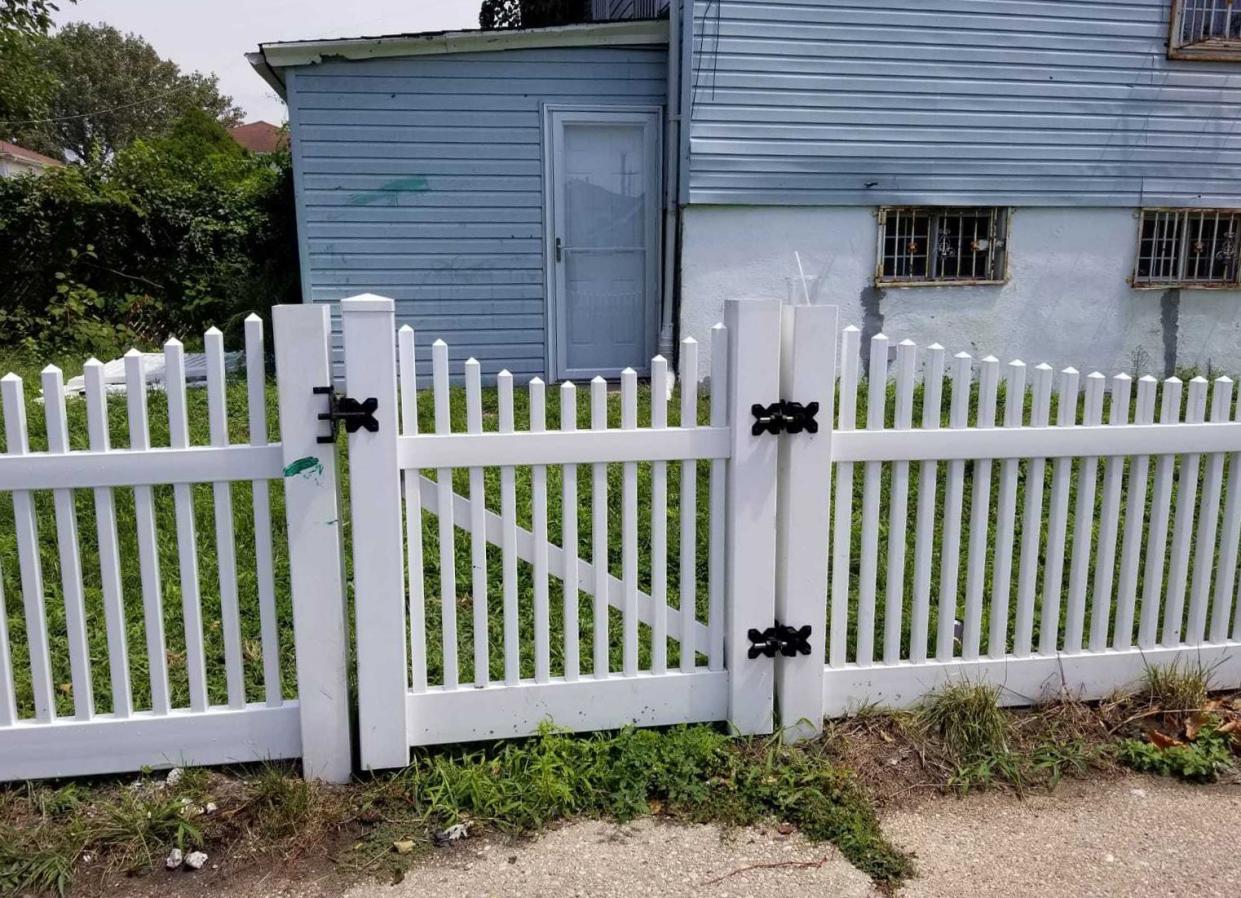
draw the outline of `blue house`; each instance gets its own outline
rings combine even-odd
[[[289,102],[305,300],[321,303],[364,291],[392,296],[422,342],[444,337],[458,356],[476,355],[487,371],[572,379],[647,367],[655,351],[674,357],[677,338],[694,335],[703,344],[727,297],[743,296],[830,303],[865,331],[1011,358],[1154,374],[1193,364],[1241,371],[1241,20],[1223,0],[910,0],[897,6],[834,0],[678,0],[656,20],[651,0],[595,0],[592,24],[508,32],[462,32],[265,44],[249,60]]]

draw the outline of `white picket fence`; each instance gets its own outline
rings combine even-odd
[[[331,327],[325,306],[278,307],[274,314],[280,443],[267,443],[261,322],[246,322],[248,442],[229,444],[223,338],[206,334],[208,445],[192,445],[182,345],[166,345],[169,445],[151,445],[141,359],[127,357],[128,447],[111,449],[102,365],[86,365],[86,434],[74,437],[58,370],[42,375],[48,450],[32,451],[20,379],[2,380],[6,451],[0,458],[0,489],[12,493],[21,600],[0,609],[0,779],[99,773],[181,763],[214,764],[301,756],[307,775],[342,781],[353,771],[342,535],[351,544],[360,767],[402,767],[414,745],[524,736],[548,722],[576,730],[723,720],[736,733],[771,733],[778,723],[789,739],[817,733],[824,718],[868,705],[907,706],[952,678],[995,682],[1008,705],[1065,695],[1095,698],[1132,684],[1149,664],[1203,663],[1220,687],[1241,685],[1241,608],[1237,572],[1241,524],[1241,420],[1230,381],[1114,377],[983,359],[873,337],[865,382],[859,331],[838,328],[835,308],[732,301],[712,335],[709,399],[700,410],[697,343],[681,344],[679,405],[669,408],[669,363],[656,357],[648,391],[627,371],[619,384],[619,419],[609,421],[608,384],[521,385],[499,371],[493,401],[480,365],[436,341],[430,348],[430,388],[420,391],[413,330],[396,328],[392,300],[366,295],[340,303],[346,393],[375,403],[374,418],[348,437],[349,522],[343,527],[335,445],[326,432]],[[818,405],[817,428],[776,434],[754,427],[754,411],[780,399]],[[123,576],[138,566],[145,647],[129,647]],[[774,623],[810,630],[805,645],[775,656],[752,649]],[[239,545],[232,484],[252,490],[253,545]],[[281,688],[279,639],[290,631],[297,655],[297,698]],[[160,526],[171,484],[176,577],[161,568]],[[215,540],[196,534],[195,484],[210,484]],[[90,491],[96,536],[79,533],[74,491]],[[272,526],[273,480],[282,484],[288,546]],[[38,537],[39,506],[50,490],[57,539]],[[242,605],[261,617],[257,649],[242,644]],[[133,505],[132,534],[118,531],[118,494]],[[204,545],[215,555],[213,583],[198,575]],[[92,685],[107,681],[112,701],[96,703]],[[45,588],[49,563],[59,571],[60,590]],[[169,631],[185,652],[169,656]]]

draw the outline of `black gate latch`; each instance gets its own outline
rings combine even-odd
[[[795,434],[804,431],[813,434],[818,432],[818,424],[815,419],[820,407],[818,402],[803,403],[785,400],[781,400],[767,406],[757,403],[753,404],[751,410],[755,420],[752,426],[752,434],[757,436],[765,432],[775,435],[785,432]]]
[[[748,659],[757,659],[760,655],[773,659],[777,652],[786,657],[793,657],[798,654],[809,655],[812,651],[808,640],[812,631],[811,625],[805,625],[799,628],[788,625],[782,625],[777,621],[774,626],[761,631],[753,628],[749,630],[747,636],[752,644],[748,651]]]
[[[318,419],[330,422],[330,435],[320,435],[317,439],[317,443],[326,444],[335,443],[339,423],[343,421],[347,433],[356,433],[360,428],[372,433],[378,432],[380,426],[374,415],[378,405],[377,399],[372,397],[359,401],[343,394],[337,394],[332,387],[313,387],[313,394],[328,396],[328,412],[318,414]]]

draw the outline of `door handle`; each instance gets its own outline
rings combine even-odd
[[[562,261],[562,240],[559,236],[555,238],[555,259],[558,264]]]

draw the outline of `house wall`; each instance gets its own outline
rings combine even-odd
[[[1011,222],[1009,282],[998,286],[876,288],[873,283],[876,254],[876,218],[870,207],[737,207],[693,206],[684,209],[681,334],[699,340],[701,371],[709,370],[709,328],[722,318],[725,298],[773,298],[804,301],[794,251],[800,255],[813,302],[840,306],[842,323],[861,327],[865,339],[881,331],[896,341],[912,339],[922,347],[937,341],[950,350],[1063,367],[1164,376],[1181,367],[1213,368],[1235,376],[1241,373],[1241,290],[1133,290],[1125,281],[1133,271],[1138,223],[1134,209],[1045,207],[1016,209]]]
[[[370,291],[396,299],[398,323],[415,326],[421,364],[429,366],[429,342],[441,337],[451,344],[454,371],[467,356],[478,357],[488,377],[506,367],[519,377],[546,374],[541,107],[545,104],[664,104],[667,49],[657,46],[523,49],[359,61],[331,60],[286,71],[305,299],[329,303],[351,295]]]
[[[851,0],[695,0],[692,40],[689,197],[691,203],[803,205],[949,204],[964,203],[1058,206],[1241,205],[1241,64],[1166,59],[1170,0],[912,0],[897,4],[866,4]]]

